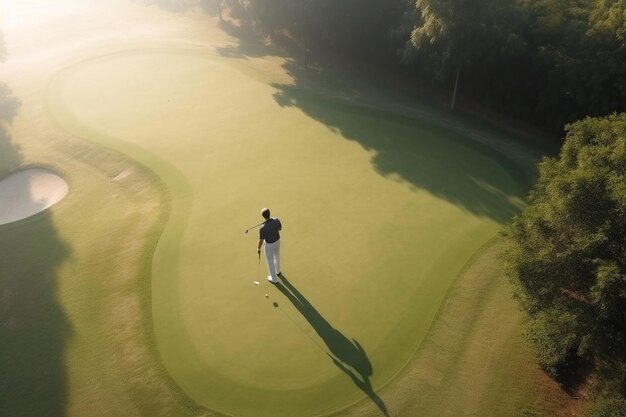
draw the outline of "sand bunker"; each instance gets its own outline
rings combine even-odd
[[[41,168],[28,168],[14,173],[0,181],[0,225],[17,221],[34,215],[52,206],[64,198],[68,192],[68,184],[64,179],[49,170]]]

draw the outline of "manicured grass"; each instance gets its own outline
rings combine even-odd
[[[485,417],[539,415],[543,414],[524,414],[541,410],[536,403],[536,392],[540,373],[533,361],[533,357],[521,336],[522,316],[510,299],[510,288],[503,276],[497,257],[503,242],[495,238],[479,251],[464,268],[447,297],[412,362],[389,384],[379,391],[382,399],[390,404],[396,415],[419,416],[480,416]],[[374,415],[371,404],[363,403],[350,411],[352,415]]]
[[[70,132],[129,154],[163,178],[173,196],[173,212],[153,258],[152,303],[157,345],[167,369],[186,392],[199,403],[230,414],[267,416],[316,415],[342,408],[366,396],[378,400],[373,391],[387,382],[407,363],[426,334],[442,300],[465,263],[521,205],[522,191],[515,181],[513,170],[497,155],[439,127],[393,115],[336,103],[286,87],[272,86],[207,51],[150,49],[112,54],[76,65],[59,74],[50,90],[50,110]],[[284,271],[292,287],[273,288],[264,282],[260,288],[251,285],[257,279],[256,236],[244,235],[242,230],[259,221],[258,212],[263,205],[273,208],[285,225],[283,236]],[[305,310],[287,294],[306,299]]]

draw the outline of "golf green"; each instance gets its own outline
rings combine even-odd
[[[63,127],[75,135],[119,150],[155,172],[167,186],[172,199],[172,211],[153,258],[152,304],[157,346],[166,369],[189,396],[199,403],[226,414],[242,416],[314,416],[340,409],[368,396],[384,411],[385,405],[374,392],[397,374],[419,347],[452,283],[472,255],[491,238],[521,205],[522,188],[515,182],[514,167],[497,154],[439,126],[334,100],[284,84],[272,83],[240,62],[203,49],[145,49],[110,54],[75,64],[59,73],[49,88],[49,108]],[[245,229],[260,222],[260,208],[269,206],[283,224],[281,252],[286,282],[275,287],[267,282],[264,261],[260,273],[256,250],[258,230],[244,234]]]

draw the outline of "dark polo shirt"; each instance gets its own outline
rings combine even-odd
[[[277,218],[271,218],[266,220],[264,224],[260,229],[260,233],[259,238],[267,243],[274,243],[280,239],[279,231],[281,230],[282,226],[280,220]]]

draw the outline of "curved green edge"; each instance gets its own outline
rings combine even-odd
[[[164,194],[170,196],[171,211],[168,219],[162,219],[163,231],[152,259],[153,263],[158,262],[158,255],[160,251],[168,252],[177,258],[180,236],[185,232],[192,196],[192,189],[184,177],[176,168],[145,149],[88,128],[75,118],[62,102],[56,101],[51,105],[52,99],[62,88],[63,81],[71,75],[71,69],[83,62],[79,62],[59,72],[50,82],[47,94],[48,109],[54,119],[60,122],[62,128],[67,130],[67,125],[73,126],[71,133],[82,138],[88,138],[107,148],[117,149],[122,148],[125,155],[138,163],[146,172],[158,172],[163,183],[154,183],[160,188],[164,190]],[[513,174],[515,181],[519,186],[518,191],[524,189],[528,179],[523,170],[508,158],[495,150],[484,145],[469,141],[462,144],[472,147],[496,162],[504,171]],[[389,111],[367,108],[354,105],[374,114],[390,116],[412,121],[419,120],[405,115],[400,115]],[[176,266],[175,258],[170,256],[167,262],[161,262],[159,266],[170,276],[176,276],[178,272]],[[421,340],[417,345],[414,352],[390,380],[383,384],[380,388],[388,386],[413,360],[421,345]],[[165,50],[169,52],[196,53],[196,51],[167,48],[149,48],[155,50]],[[138,50],[126,50],[87,60],[102,59],[110,55],[127,54],[133,54]],[[466,264],[458,275],[460,276],[482,251],[478,251]],[[337,411],[351,409],[360,400],[344,407]],[[444,296],[443,301],[447,299],[455,283],[453,283]],[[438,310],[431,323],[440,315]],[[166,222],[173,227],[164,227]],[[427,122],[432,123],[432,119]]]

